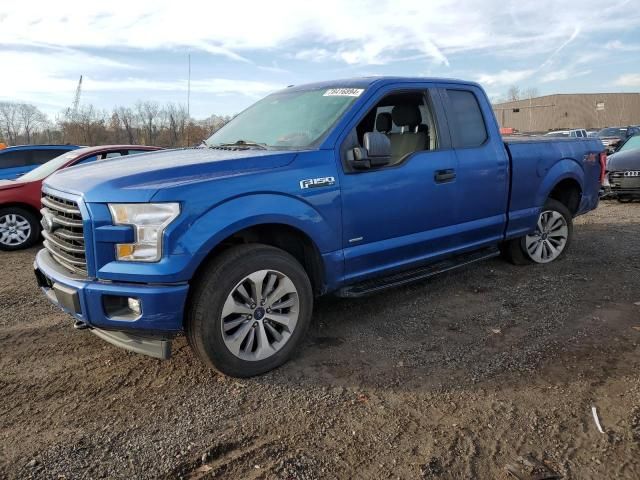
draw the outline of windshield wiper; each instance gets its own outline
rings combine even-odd
[[[211,145],[212,148],[221,147],[240,147],[255,148],[263,150],[269,150],[268,146],[264,143],[258,143],[253,141],[247,140],[238,140],[233,143],[223,143]]]

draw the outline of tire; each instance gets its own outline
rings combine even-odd
[[[630,203],[633,201],[633,197],[625,196],[621,196],[623,197],[617,197],[617,201],[620,203]]]
[[[573,231],[572,214],[565,205],[554,199],[548,199],[541,212],[537,223],[536,231],[531,234],[505,242],[501,247],[502,254],[507,260],[516,265],[525,265],[533,263],[543,264],[558,260],[566,254],[572,241]],[[546,228],[540,230],[541,225]],[[536,249],[539,245],[541,250]]]
[[[205,364],[233,377],[249,377],[261,374],[280,366],[290,358],[301,343],[310,323],[313,305],[313,295],[310,281],[304,269],[293,256],[277,248],[260,244],[251,244],[230,248],[208,263],[193,285],[186,313],[185,328],[189,344]]]
[[[39,240],[40,232],[40,227],[39,218],[29,210],[18,207],[6,207],[0,209],[0,250],[5,251],[12,251],[24,249],[31,247]]]

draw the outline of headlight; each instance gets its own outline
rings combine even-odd
[[[108,204],[114,225],[130,225],[134,227],[135,233],[135,242],[128,244],[116,244],[116,256],[117,260],[125,261],[158,262],[162,256],[162,238],[166,227],[180,214],[180,207],[178,203],[142,203],[138,204]]]

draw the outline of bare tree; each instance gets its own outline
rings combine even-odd
[[[521,92],[519,87],[515,85],[513,85],[508,89],[507,94],[507,101],[517,101],[521,99]]]
[[[146,145],[153,145],[156,137],[160,121],[160,112],[161,110],[159,106],[156,102],[147,101],[143,102],[138,102],[136,105],[136,112],[145,133]]]
[[[79,143],[89,145],[96,145],[102,143],[106,138],[106,112],[98,110],[92,105],[83,105],[74,115],[74,126],[79,134],[72,143]]]
[[[116,108],[114,112],[125,131],[128,144],[133,144],[137,143],[137,129],[135,125],[136,117],[134,113],[131,108],[122,106]]]
[[[19,108],[19,104],[12,102],[0,102],[0,128],[9,144],[15,145],[16,144],[21,130],[20,117],[18,113]]]
[[[18,104],[17,113],[25,138],[25,143],[30,144],[32,139],[32,135],[45,125],[47,121],[46,117],[39,109],[32,105],[28,104]]]
[[[186,108],[182,105],[178,105],[170,103],[163,110],[163,114],[165,118],[165,123],[167,127],[169,136],[169,146],[175,147],[176,146],[184,146],[185,136],[185,129],[188,119]]]
[[[535,87],[529,87],[522,92],[522,97],[525,99],[531,99],[539,96],[539,92],[537,88]]]
[[[101,110],[90,104],[81,105],[77,111],[63,110],[53,122],[34,105],[11,102],[0,102],[0,140],[13,145],[20,143],[68,143],[90,145],[105,143],[125,143],[134,144],[143,143],[169,147],[176,147],[196,145],[226,124],[232,117],[214,115],[202,120],[195,120],[189,117],[183,105],[170,103],[162,106],[155,102],[137,102],[134,108],[119,106],[108,112]]]

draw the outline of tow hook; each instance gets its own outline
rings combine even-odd
[[[79,330],[83,330],[89,328],[89,326],[84,322],[80,320],[76,320],[73,325],[74,328]]]

